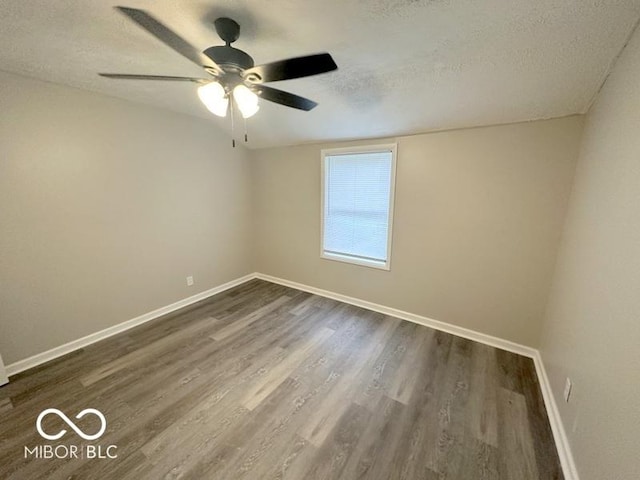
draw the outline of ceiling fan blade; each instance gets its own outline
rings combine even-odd
[[[306,111],[309,111],[318,105],[317,103],[309,99],[287,92],[263,85],[254,85],[250,87],[259,97],[269,101],[290,107]]]
[[[143,10],[119,6],[114,7],[132,20],[149,33],[178,53],[190,60],[198,66],[209,66],[221,71],[220,67],[177,34]]]
[[[100,73],[98,74],[103,77],[115,79],[136,80],[143,80],[176,81],[185,81],[199,83],[205,83],[209,80],[199,78],[191,77],[166,76],[154,75],[125,74]]]
[[[253,81],[252,75],[259,76],[259,81],[268,82],[299,78],[323,73],[335,70],[338,68],[330,54],[325,53],[308,56],[293,58],[256,66],[252,68],[245,70],[243,74],[244,78]]]

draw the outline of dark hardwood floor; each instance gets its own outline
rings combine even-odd
[[[499,479],[518,480],[563,478],[532,360],[378,313],[255,279],[195,305],[13,377],[7,386],[0,388],[0,478],[5,479],[277,479]],[[107,430],[98,440],[85,441],[57,415],[43,417],[43,430],[51,436],[64,428],[68,431],[60,440],[46,441],[36,431],[36,418],[45,408],[58,408],[86,434],[97,432],[101,424],[95,415],[74,419],[82,409],[96,408],[106,416]],[[47,444],[60,447],[60,457],[73,446],[116,446],[117,458],[36,458],[24,450]]]

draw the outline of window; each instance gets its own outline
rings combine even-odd
[[[396,144],[355,148],[322,150],[322,175],[323,183],[321,257],[323,258],[390,270],[390,261],[395,169]]]

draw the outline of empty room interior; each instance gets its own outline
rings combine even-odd
[[[125,6],[99,0],[4,0],[0,10],[0,479],[449,480],[638,480],[640,474],[640,0],[418,0],[185,0],[131,0]]]

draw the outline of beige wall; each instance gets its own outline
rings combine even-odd
[[[320,149],[347,144],[309,145],[261,150],[253,154],[254,242],[257,271],[400,309],[532,346],[537,346],[542,318],[572,179],[582,126],[582,117],[428,134],[397,138],[398,152],[393,247],[390,272],[320,259]],[[384,139],[372,143],[389,142]]]
[[[249,273],[252,263],[248,246],[250,214],[249,165],[248,152],[242,148],[232,149],[228,138],[205,121],[78,90],[0,73],[0,352],[8,364],[123,321]],[[197,284],[187,288],[185,277],[192,273]]]
[[[587,118],[579,162],[548,308],[541,347],[543,357],[576,461],[581,480],[630,480],[640,478],[640,127],[640,30],[635,35],[619,60]],[[562,393],[567,375],[572,379],[574,385],[570,403],[564,403]]]

